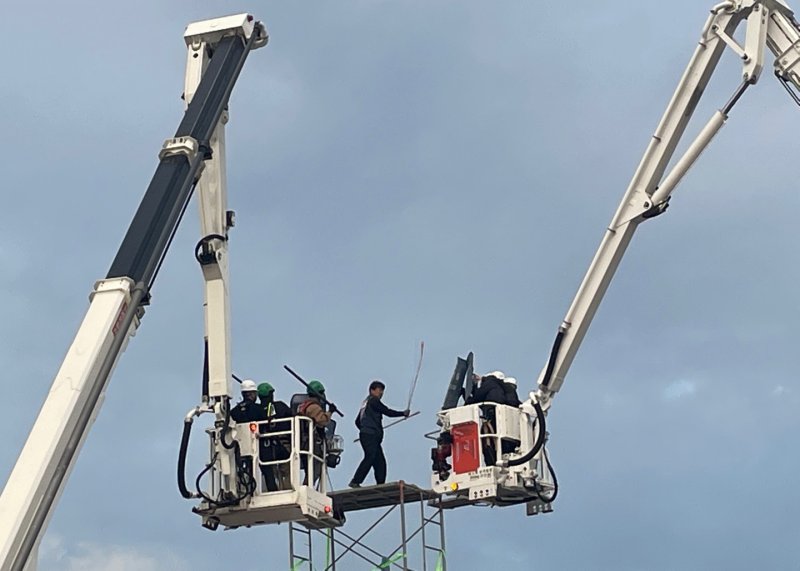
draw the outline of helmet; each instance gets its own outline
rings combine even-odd
[[[241,382],[240,388],[242,393],[249,392],[257,392],[257,388],[256,383],[252,380],[247,379]]]
[[[510,377],[505,377],[504,381],[502,382],[515,386],[517,385],[517,381],[516,378],[512,377],[508,376]]]
[[[493,371],[488,373],[487,373],[483,376],[486,377],[493,377],[503,382],[505,378],[506,378],[504,373],[500,371]]]
[[[308,383],[307,390],[307,395],[313,396],[325,393],[325,389],[323,384],[317,380],[313,380]]]
[[[274,392],[274,388],[271,384],[267,382],[263,382],[258,385],[257,390],[260,397],[267,397]]]

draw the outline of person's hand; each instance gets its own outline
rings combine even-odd
[[[409,417],[411,413],[410,409],[407,409],[403,411],[404,417]]]
[[[338,409],[335,404],[331,403],[329,405],[329,409],[331,413],[334,413],[338,411]]]

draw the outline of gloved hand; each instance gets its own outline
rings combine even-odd
[[[405,409],[403,413],[405,417],[409,417],[411,413],[410,409]]]

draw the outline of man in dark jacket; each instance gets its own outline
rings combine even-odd
[[[250,380],[243,380],[241,386],[242,400],[233,407],[230,412],[231,418],[237,423],[257,422],[266,420],[266,414],[263,408],[256,403],[257,397],[257,387],[254,381]]]
[[[505,374],[500,371],[493,371],[480,377],[479,382],[472,395],[465,404],[495,403],[501,405],[506,404],[506,395],[504,387]],[[494,434],[496,427],[495,406],[481,406],[484,420],[481,430],[481,434]],[[484,461],[486,466],[495,465],[497,457],[495,438],[481,438]]]
[[[242,396],[242,400],[233,407],[230,412],[230,416],[233,421],[237,423],[245,423],[258,422],[266,420],[266,414],[263,408],[256,402],[257,398],[257,387],[255,382],[251,380],[243,380],[240,387]],[[253,465],[255,459],[250,455],[240,455],[238,470],[249,474],[251,478],[256,478]]]
[[[257,387],[260,404],[264,411],[268,422],[266,425],[261,425],[261,433],[266,434],[291,430],[291,425],[287,422],[275,422],[284,419],[292,418],[291,410],[286,403],[274,399],[274,389],[271,384],[264,382]],[[284,461],[290,458],[291,439],[290,435],[280,435],[280,436],[260,438],[260,457],[262,461]],[[290,467],[286,462],[280,464],[266,465],[261,465],[261,470],[266,480],[267,490],[271,492],[290,487],[289,477]]]
[[[503,384],[506,375],[499,371],[495,371],[480,377],[479,382],[475,388],[472,395],[467,397],[466,404],[476,404],[486,402],[491,402],[499,404],[506,404],[505,390]]]
[[[401,411],[394,410],[389,408],[381,402],[385,389],[385,384],[378,380],[374,380],[369,387],[369,396],[363,401],[356,420],[356,425],[359,430],[360,443],[364,452],[364,458],[358,467],[349,485],[351,487],[360,487],[370,470],[373,469],[377,485],[385,484],[387,468],[385,456],[382,448],[383,432],[382,417],[407,417],[411,414],[409,410]]]
[[[513,377],[508,376],[503,380],[503,384],[505,396],[505,404],[514,407],[519,407],[521,404],[518,394],[517,387],[517,380]]]

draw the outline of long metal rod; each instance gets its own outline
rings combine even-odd
[[[294,523],[289,521],[289,567],[290,571],[294,570],[295,561],[294,550]]]
[[[344,532],[340,530],[340,533],[353,542],[336,560],[337,561],[346,555],[356,545],[360,545],[360,542],[387,517],[395,510],[397,506],[392,506],[377,520],[364,531],[357,539],[353,539]],[[383,555],[375,551],[376,555],[383,557]],[[366,548],[366,546],[361,545],[361,546]]]
[[[331,564],[329,567],[332,571],[336,571],[335,550],[335,533],[336,529],[332,527],[329,529],[330,537],[330,545],[329,543],[330,551],[330,556]]]
[[[320,393],[315,392],[313,395],[320,399],[321,402],[330,406],[334,411],[337,414],[341,417],[344,417],[343,413],[338,409],[335,404],[326,399],[324,395]],[[284,369],[292,375],[296,379],[308,389],[310,390],[310,384],[291,368],[287,365],[284,365]]]
[[[406,541],[407,544],[411,542],[424,528],[424,524],[414,529],[415,530],[411,534],[407,536]],[[396,553],[403,548],[402,544],[392,551],[392,553]]]
[[[442,555],[442,571],[446,571],[447,565],[446,561],[447,559],[446,552],[445,539],[444,512],[440,503],[438,508],[439,516],[440,538],[441,551]]]
[[[400,419],[394,421],[384,426],[384,430],[392,427],[402,422],[409,420],[409,419],[419,415],[420,413],[418,410],[417,412],[411,413],[408,417],[404,417]],[[360,437],[353,440],[353,443],[356,443],[360,441]],[[436,434],[439,434],[439,431],[435,431]]]
[[[423,545],[422,554],[422,566],[423,571],[427,571],[427,544],[425,530],[426,525],[425,524],[426,517],[425,516],[425,507],[423,494],[420,494],[420,515],[421,521],[422,547]]]
[[[383,560],[390,558],[364,544],[360,539],[355,539],[351,536],[343,531],[339,530],[338,534],[344,536],[347,540],[353,542],[349,545],[337,539],[333,540],[339,545],[346,548],[345,552],[337,558],[328,569],[332,569],[332,565],[334,565],[346,554],[350,552],[379,568],[384,562],[375,563],[353,548],[358,547]],[[396,567],[400,568],[400,566],[394,563]]]
[[[400,508],[401,528],[401,532],[402,546],[401,544],[404,571],[408,571],[408,554],[407,545],[406,528],[405,505],[405,485],[403,481],[400,481],[399,485],[400,489]]]

